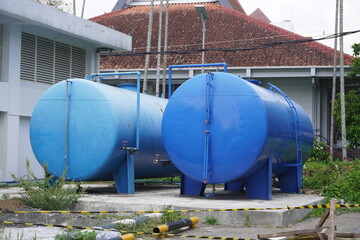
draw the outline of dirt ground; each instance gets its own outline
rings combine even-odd
[[[298,230],[315,228],[319,218],[311,218],[285,228],[250,227],[239,227],[220,225],[206,225],[201,223],[195,228],[185,228],[177,234],[204,236],[211,236],[235,238],[246,238],[257,239],[258,234],[272,233],[286,231]],[[100,226],[111,223],[117,220],[109,217],[99,218],[93,215],[69,214],[34,214],[36,213],[26,214],[2,213],[0,216],[0,221],[29,222],[33,223],[50,224],[70,225],[88,227]],[[48,239],[53,239],[58,234],[65,232],[64,229],[44,227],[32,227],[21,225],[3,225],[0,234],[0,239]],[[360,213],[350,213],[336,216],[337,232],[345,232],[360,233]],[[23,205],[20,200],[14,199],[10,199],[0,202],[1,211],[30,210],[34,210]],[[148,239],[148,234],[143,236]]]

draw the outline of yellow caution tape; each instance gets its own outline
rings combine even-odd
[[[221,237],[209,236],[186,235],[175,234],[155,233],[139,232],[131,231],[127,231],[112,229],[106,229],[94,227],[95,228],[87,227],[74,226],[60,225],[54,224],[50,225],[46,224],[24,223],[20,222],[0,221],[0,223],[7,224],[34,226],[51,227],[63,228],[68,229],[90,230],[93,231],[110,231],[124,233],[130,233],[142,235],[147,235],[162,236],[169,237],[174,236],[172,237],[193,238],[209,239],[230,240],[254,240],[256,239],[240,238]]]
[[[330,204],[324,204],[320,205],[309,205],[297,207],[292,207],[286,206],[288,207],[274,208],[249,208],[227,209],[209,209],[187,210],[157,210],[153,211],[149,210],[141,211],[116,211],[118,210],[112,211],[42,211],[44,210],[36,211],[0,211],[0,213],[14,213],[23,214],[36,213],[41,214],[58,213],[69,214],[73,213],[78,214],[96,214],[107,213],[105,214],[114,213],[160,213],[183,212],[185,213],[190,212],[211,212],[218,211],[222,212],[229,211],[252,211],[275,210],[284,210],[307,209],[325,209],[330,208]],[[360,208],[360,204],[336,204],[336,208]]]

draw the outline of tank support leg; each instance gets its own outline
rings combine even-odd
[[[301,193],[301,187],[299,183],[299,177],[297,171],[298,170],[294,167],[290,168],[289,168],[287,172],[284,174],[280,176],[278,176],[280,187],[281,192],[288,193]]]
[[[253,199],[258,199],[271,200],[272,198],[272,163],[270,159],[268,159],[266,163],[256,172],[252,175],[245,179],[245,186],[248,198]]]
[[[183,195],[192,195],[203,196],[206,186],[204,183],[195,181],[188,177],[183,174],[181,176],[181,190],[180,194]]]
[[[135,188],[134,167],[134,154],[129,154],[131,153],[127,152],[127,159],[121,164],[120,168],[113,173],[113,177],[115,181],[116,188],[118,193],[125,193],[132,194],[135,192]]]
[[[244,189],[244,181],[240,180],[242,181],[237,181],[233,182],[225,183],[224,190],[229,191],[243,191]]]

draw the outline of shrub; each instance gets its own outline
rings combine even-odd
[[[78,231],[71,234],[65,234],[57,235],[55,238],[55,240],[95,240],[96,238],[97,233],[94,231]]]
[[[312,150],[310,156],[308,160],[310,162],[315,162],[313,161],[320,162],[325,162],[325,163],[330,161],[330,156],[329,152],[326,151],[326,144],[320,141],[314,140],[314,142]]]
[[[329,200],[332,198],[343,199],[347,202],[354,203],[360,203],[360,159],[352,162],[342,162],[338,161],[326,163],[316,162],[306,162],[304,170],[304,188],[316,189]]]
[[[213,215],[210,215],[205,217],[205,221],[204,224],[211,225],[220,225],[220,221]]]
[[[22,177],[16,177],[13,173],[12,176],[19,184],[20,189],[25,190],[21,194],[21,200],[27,205],[31,207],[46,210],[63,210],[70,209],[74,206],[77,201],[81,196],[81,192],[80,194],[75,187],[65,186],[66,182],[64,176],[56,179],[54,176],[47,173],[47,168],[48,167],[44,166],[44,179],[38,179],[31,170],[29,161],[26,162],[26,174]]]

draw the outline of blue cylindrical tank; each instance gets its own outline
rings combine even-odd
[[[202,74],[189,79],[176,90],[170,99],[165,111],[162,124],[163,140],[166,150],[172,162],[182,173],[194,181],[214,184],[238,181],[248,179],[270,161],[272,174],[277,175],[282,175],[297,164],[297,152],[306,160],[312,148],[313,138],[313,130],[311,121],[305,112],[298,104],[294,103],[295,113],[282,95],[256,85],[231,74],[216,72],[217,73]],[[296,111],[298,117],[300,138],[296,138]],[[296,139],[302,140],[296,145]]]
[[[32,148],[37,159],[42,165],[46,164],[49,172],[57,177],[62,176],[65,170],[67,179],[82,180],[110,180],[121,165],[126,159],[127,153],[121,149],[123,145],[123,141],[127,141],[126,146],[135,147],[136,111],[136,92],[86,80],[78,79],[73,79],[68,81],[63,81],[50,88],[37,103],[32,115],[30,127],[30,136]],[[173,165],[163,166],[154,164],[153,161],[158,153],[166,161],[167,155],[162,144],[161,131],[161,121],[167,100],[147,95],[141,93],[140,120],[140,151],[134,155],[135,169],[135,178],[165,177],[177,175],[178,171]]]

